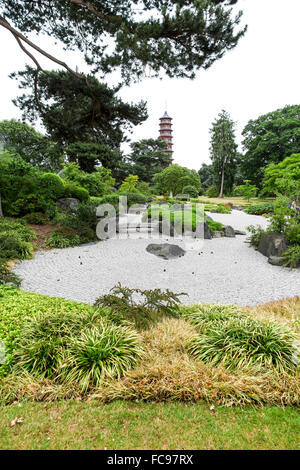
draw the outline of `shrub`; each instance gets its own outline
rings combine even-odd
[[[295,360],[295,337],[292,331],[274,322],[263,321],[246,316],[244,317],[230,318],[226,321],[219,322],[212,327],[209,328],[203,333],[194,337],[188,347],[190,354],[194,357],[215,366],[220,364],[230,369],[247,367],[274,368],[281,372],[294,372],[296,367]]]
[[[44,214],[40,212],[35,212],[37,213],[31,213],[24,216],[24,219],[27,223],[32,224],[41,225],[45,224],[49,222],[49,218]]]
[[[164,292],[159,289],[149,290],[132,289],[124,287],[119,284],[111,289],[110,294],[103,295],[96,300],[95,305],[100,307],[109,308],[108,319],[118,325],[121,325],[127,322],[134,325],[137,328],[147,328],[152,323],[160,319],[165,316],[172,317],[178,316],[179,308],[179,297],[185,293],[175,294],[168,290]]]
[[[4,232],[0,232],[0,250],[2,258],[11,259],[28,259],[32,258],[33,254],[33,247],[32,243],[22,240],[19,234],[12,232],[6,232],[2,231]]]
[[[210,198],[214,198],[218,197],[219,194],[219,190],[215,183],[206,190],[205,195]]]
[[[0,285],[11,285],[15,287],[19,287],[21,283],[21,279],[16,275],[9,270],[7,263],[7,261],[0,257]]]
[[[183,194],[188,194],[190,197],[197,198],[199,194],[198,189],[191,185],[188,185],[184,187],[182,191]]]
[[[250,238],[250,244],[255,247],[257,248],[259,245],[262,234],[266,232],[265,231],[261,226],[255,226],[251,225],[247,227],[247,230],[251,233]]]
[[[264,214],[271,213],[274,211],[274,204],[270,202],[265,202],[267,203],[262,203],[252,204],[248,207],[245,210],[246,213],[253,215],[260,215]]]
[[[293,221],[291,221],[291,224],[286,226],[285,230],[285,234],[289,242],[293,245],[300,245],[300,220],[299,223],[293,223]]]
[[[215,305],[204,304],[191,307],[182,307],[182,314],[183,318],[193,324],[201,333],[208,331],[212,328],[216,327],[232,318],[242,317],[246,315],[238,306],[232,305],[221,305],[217,304]]]
[[[232,213],[231,212],[231,211],[230,207],[226,206],[223,204],[218,204],[216,209],[217,213],[226,214]]]
[[[63,196],[64,192],[64,183],[62,179],[57,175],[52,173],[43,173],[40,177],[40,185],[41,187],[40,192],[48,199],[55,201]]]
[[[130,328],[106,324],[104,323],[96,328],[90,328],[83,331],[79,337],[73,337],[67,350],[65,362],[63,366],[62,375],[67,382],[76,383],[79,385],[82,391],[86,391],[92,386],[98,386],[105,378],[121,377],[126,371],[134,366],[142,354],[142,350],[138,335],[135,331]]]
[[[300,245],[297,245],[290,247],[280,256],[283,258],[285,268],[286,267],[295,268],[299,268],[300,266]]]
[[[75,198],[82,202],[87,202],[89,199],[89,192],[84,188],[73,182],[66,181],[64,187],[64,197],[69,198]]]
[[[137,193],[126,193],[122,194],[127,197],[127,199],[128,207],[129,207],[136,204],[140,204],[142,205],[146,203],[147,201],[147,197],[143,194],[137,192]]]
[[[67,234],[62,232],[58,230],[52,232],[46,244],[48,247],[61,249],[69,247],[74,247],[80,245],[81,241],[81,237],[76,234],[72,233]]]

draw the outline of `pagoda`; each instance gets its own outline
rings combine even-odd
[[[170,162],[171,164],[173,160],[172,156],[173,154],[173,137],[172,122],[172,118],[168,115],[167,110],[162,117],[160,119],[160,126],[159,131],[160,135],[160,139],[165,141],[168,145],[168,146],[165,151],[169,156]]]

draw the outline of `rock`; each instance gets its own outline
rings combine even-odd
[[[259,244],[258,251],[268,258],[272,256],[280,256],[283,252],[287,250],[288,246],[288,242],[284,235],[278,232],[266,232],[261,235]]]
[[[233,208],[233,204],[229,202],[227,202],[226,204],[225,202],[225,207]]]
[[[213,234],[213,238],[220,238],[224,235],[219,231],[215,231]]]
[[[218,213],[217,210],[211,210],[208,212],[213,213]]]
[[[174,223],[173,223],[168,220],[162,220],[164,221],[159,221],[158,226],[159,233],[164,234],[164,235],[174,237],[176,233],[174,226]]]
[[[224,227],[223,225],[223,229],[224,235],[225,237],[229,237],[231,238],[235,237],[235,231],[231,226],[227,225],[225,225]]]
[[[236,230],[234,230],[236,236],[237,235],[246,235],[248,234],[244,231],[234,229]]]
[[[244,207],[242,206],[233,206],[232,209],[239,210],[239,211],[243,211],[244,209]]]
[[[167,260],[177,258],[182,256],[186,253],[185,252],[182,248],[177,245],[170,244],[166,243],[162,244],[150,244],[146,247],[146,251],[157,256]]]
[[[268,258],[268,262],[272,265],[279,266],[283,266],[284,261],[283,258],[276,256],[271,256]]]
[[[80,201],[78,199],[74,198],[62,198],[58,200],[57,199],[56,205],[58,209],[69,214],[73,215],[77,212],[79,205]]]
[[[211,239],[212,237],[212,235],[209,227],[207,222],[205,221],[201,221],[197,223],[195,234],[195,238],[206,239]]]

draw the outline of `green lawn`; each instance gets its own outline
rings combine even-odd
[[[299,449],[300,417],[297,409],[272,407],[256,408],[252,407],[238,408],[217,408],[211,412],[208,404],[161,403],[153,404],[118,402],[103,404],[95,402],[79,402],[65,401],[53,403],[26,403],[0,407],[0,449],[106,449],[111,450],[134,449],[293,449]],[[23,423],[10,427],[11,420],[17,417],[24,417]]]

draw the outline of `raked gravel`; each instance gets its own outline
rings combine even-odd
[[[236,236],[236,238],[223,238],[190,242],[171,239],[133,239],[109,240],[67,249],[36,252],[33,260],[20,261],[13,270],[23,279],[22,286],[23,290],[85,302],[92,304],[99,296],[106,293],[119,282],[125,286],[142,289],[167,288],[175,292],[186,292],[188,296],[182,298],[183,303],[235,303],[241,305],[255,305],[278,299],[300,295],[300,271],[270,265],[264,256],[245,243],[246,236]],[[268,223],[264,217],[252,216],[233,209],[232,214],[210,214],[213,219],[241,230],[252,224],[265,227]],[[146,252],[146,246],[150,243],[167,242],[176,244],[188,250],[184,257],[166,261]]]

